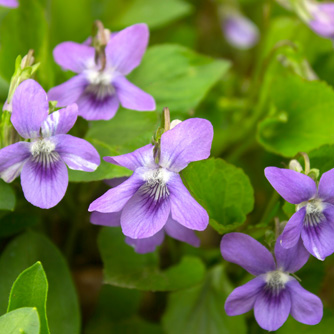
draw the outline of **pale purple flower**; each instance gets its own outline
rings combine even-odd
[[[125,76],[140,64],[142,58],[148,44],[149,32],[148,28],[146,24],[136,24],[112,35],[105,49],[106,59],[106,67],[101,71],[101,65],[95,63],[95,51],[94,47],[84,44],[80,44],[72,42],[65,42],[60,44],[54,49],[53,53],[55,61],[64,69],[70,70],[78,74],[64,83],[51,89],[48,94],[50,100],[57,100],[59,105],[63,106],[72,103],[77,103],[79,108],[79,115],[88,120],[107,120],[112,118],[118,110],[120,103],[124,108],[142,111],[148,111],[155,110],[155,102],[152,96],[143,91],[127,80]]]
[[[310,325],[314,325],[319,323],[323,314],[323,308],[321,300],[316,296],[303,288],[294,277],[288,275],[297,271],[307,262],[309,255],[302,244],[301,240],[292,248],[287,250],[280,246],[280,239],[277,240],[275,247],[275,259],[268,249],[250,236],[240,233],[229,233],[222,238],[221,245],[221,252],[224,259],[228,261],[239,265],[256,277],[250,281],[234,290],[228,297],[225,303],[225,311],[230,316],[240,315],[249,311],[254,308],[255,319],[262,328],[269,331],[274,331],[281,327],[287,319],[290,313],[298,322]]]
[[[66,165],[71,169],[93,172],[100,163],[99,155],[93,146],[85,140],[66,134],[76,122],[78,111],[77,104],[72,104],[49,115],[49,104],[47,95],[41,86],[34,80],[28,79],[19,85],[14,94],[12,102],[12,112],[11,121],[20,136],[31,141],[21,141],[8,146],[0,150],[0,177],[7,182],[12,181],[21,173],[21,183],[25,198],[32,204],[41,208],[50,208],[58,204],[65,194],[68,183],[68,173]]]
[[[265,176],[278,193],[287,201],[297,205],[297,211],[292,216],[285,227],[282,236],[282,247],[287,248],[293,247],[301,237],[305,247],[311,254],[321,260],[328,256],[334,252],[334,169],[332,169],[321,176],[318,187],[316,183],[311,177],[292,170],[273,167],[267,167],[265,170]]]
[[[0,0],[0,6],[10,7],[11,8],[15,8],[19,6],[17,5],[19,5],[17,0]]]
[[[180,123],[170,130],[161,135],[159,164],[156,163],[153,154],[153,145],[149,144],[131,153],[113,157],[105,157],[104,160],[117,165],[123,166],[134,171],[133,175],[120,185],[108,191],[90,205],[89,211],[96,211],[104,213],[119,213],[122,230],[125,235],[133,239],[149,238],[156,235],[161,230],[167,231],[171,223],[179,224],[188,229],[195,230],[203,230],[207,227],[209,218],[205,209],[197,203],[183,184],[179,172],[191,162],[209,158],[213,134],[213,129],[211,123],[205,119],[193,118]]]

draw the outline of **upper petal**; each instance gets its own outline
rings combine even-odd
[[[164,240],[164,238],[165,234],[163,229],[162,229],[154,235],[148,238],[138,239],[133,239],[129,237],[126,237],[125,242],[126,240],[126,243],[134,248],[136,253],[144,254],[147,253],[154,252],[156,248],[157,247],[161,245]]]
[[[31,79],[29,79],[22,82],[15,91],[12,103],[12,113],[11,120],[14,127],[23,138],[35,138],[39,136],[41,125],[48,115],[49,108],[47,95],[43,88],[35,81]]]
[[[258,275],[274,270],[276,266],[272,255],[267,248],[251,237],[245,234],[241,233],[230,233],[223,236],[220,247],[223,258],[227,261],[238,264],[250,273],[257,276]]]
[[[53,55],[56,62],[62,67],[67,70],[70,70],[77,73],[81,72],[90,65],[94,64],[95,51],[93,47],[86,45],[73,42],[63,42],[55,47],[53,51]]]
[[[210,153],[213,136],[213,128],[211,123],[207,120],[199,118],[193,118],[184,121],[175,126],[174,128],[164,133],[161,138],[161,148],[160,165],[175,172],[179,172],[187,166],[191,162],[205,159],[209,157]]]
[[[317,189],[315,182],[309,177],[293,170],[274,167],[266,167],[265,170],[265,175],[268,180],[277,192],[287,201],[293,204],[298,204],[308,200],[315,196]]]
[[[93,211],[90,217],[90,222],[97,225],[101,225],[105,226],[114,227],[120,226],[120,221],[121,211],[117,212],[107,213],[102,213],[97,211]]]
[[[148,26],[142,23],[133,25],[119,32],[110,39],[106,48],[106,55],[110,66],[115,68],[124,75],[126,75],[139,65],[141,61],[148,44],[149,34]]]
[[[295,213],[294,213],[287,223],[283,231],[281,241],[281,245],[285,248],[290,248],[296,245],[299,240],[301,237],[301,233],[306,212],[306,209],[307,208],[303,207],[300,209]]]
[[[318,192],[319,198],[320,198],[324,201],[329,203],[334,204],[334,168],[330,170],[322,174],[322,175],[319,182],[318,188]]]

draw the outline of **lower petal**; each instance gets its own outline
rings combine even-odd
[[[96,225],[99,225],[112,227],[116,227],[120,226],[120,222],[121,210],[120,212],[106,213],[102,213],[97,211],[93,211],[90,217],[90,222]]]
[[[43,209],[47,209],[56,206],[64,196],[68,185],[68,172],[66,166],[62,160],[58,156],[58,159],[53,161],[48,164],[44,164],[30,159],[24,164],[21,175],[21,183],[25,198],[32,204]]]
[[[303,223],[306,212],[305,206],[295,213],[291,217],[286,225],[282,234],[281,243],[282,247],[286,248],[287,249],[295,246],[300,238],[302,229],[303,227]]]
[[[165,231],[161,230],[160,231],[151,237],[147,238],[139,239],[133,239],[129,237],[126,237],[126,243],[131,246],[134,247],[136,253],[144,254],[147,253],[154,252],[156,248],[157,247],[161,245],[164,239],[164,232]]]

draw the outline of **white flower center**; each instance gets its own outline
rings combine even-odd
[[[267,284],[267,288],[271,290],[273,292],[279,292],[280,290],[285,288],[285,284],[290,280],[290,278],[289,274],[284,272],[280,270],[274,270],[276,271],[272,271],[265,274],[265,280]]]
[[[59,156],[57,152],[55,152],[55,147],[56,147],[55,143],[48,139],[39,139],[31,143],[30,151],[33,157],[33,161],[41,163],[45,166],[47,166],[52,162],[59,159],[58,158]]]
[[[325,208],[325,204],[324,203],[321,199],[317,198],[302,203],[297,206],[297,210],[298,210],[303,207],[306,207],[306,214],[304,220],[304,225],[307,226],[311,226],[311,227],[315,226],[325,219],[323,212]]]

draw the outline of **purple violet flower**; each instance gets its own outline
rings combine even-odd
[[[314,325],[319,323],[323,314],[323,308],[321,300],[315,295],[309,292],[302,287],[295,278],[289,275],[299,270],[307,261],[309,256],[300,239],[294,247],[288,250],[284,249],[280,244],[280,237],[277,241],[275,247],[275,259],[268,249],[250,236],[240,233],[229,233],[222,238],[221,245],[221,251],[222,255],[225,260],[239,265],[256,277],[247,283],[235,289],[228,297],[225,303],[225,311],[230,316],[240,315],[249,311],[254,308],[255,318],[261,328],[270,331],[274,331],[281,327],[287,319],[290,313],[298,322],[310,325]]]
[[[85,140],[66,134],[76,122],[78,111],[77,104],[72,104],[49,115],[49,104],[47,95],[41,86],[34,80],[28,79],[19,85],[14,94],[12,102],[12,112],[11,121],[20,136],[31,141],[21,141],[8,146],[0,150],[0,177],[7,182],[12,181],[21,173],[21,183],[25,198],[32,204],[41,208],[50,208],[58,204],[65,194],[68,183],[68,173],[66,165],[71,169],[80,170],[91,172],[97,168],[100,162],[99,155],[93,146]]]
[[[323,260],[334,252],[334,174],[334,169],[332,169],[321,176],[318,187],[316,183],[311,177],[292,170],[273,167],[267,167],[265,170],[265,176],[277,192],[287,201],[297,205],[297,211],[292,216],[285,227],[282,236],[282,247],[287,248],[294,247],[300,238],[302,239],[305,247],[311,254],[320,260]]]
[[[170,224],[179,224],[188,229],[202,231],[207,227],[209,218],[205,209],[197,203],[183,184],[179,172],[191,162],[205,159],[209,157],[213,135],[213,128],[210,122],[204,119],[195,118],[184,121],[162,134],[160,145],[160,157],[158,165],[154,157],[152,144],[147,145],[131,153],[113,157],[105,157],[104,160],[113,164],[123,166],[134,171],[131,177],[120,185],[110,190],[90,204],[89,211],[97,211],[103,213],[119,213],[120,218],[115,219],[118,226],[118,219],[125,235],[133,239],[142,239],[154,236],[163,229],[167,232]],[[110,218],[109,226],[114,226]]]
[[[64,83],[51,89],[48,94],[50,100],[57,100],[59,105],[63,106],[73,103],[77,103],[79,108],[79,115],[88,120],[109,120],[116,114],[120,103],[124,108],[142,111],[150,111],[155,110],[156,106],[153,97],[140,89],[125,78],[131,71],[139,65],[148,44],[149,32],[148,28],[146,24],[136,24],[125,29],[115,34],[111,34],[109,41],[105,49],[106,63],[105,67],[101,68],[102,65],[96,63],[95,58],[95,51],[94,47],[83,44],[71,42],[65,42],[60,44],[54,49],[53,54],[56,62],[65,69],[70,70],[78,74]]]
[[[0,5],[3,6],[13,8],[17,8],[18,6],[19,5],[17,0],[0,0]]]

